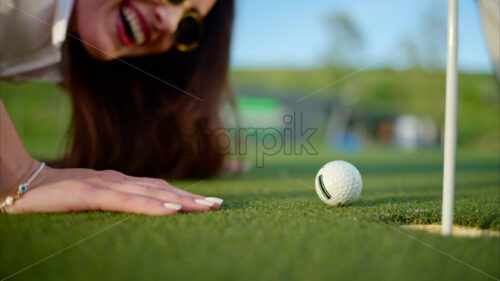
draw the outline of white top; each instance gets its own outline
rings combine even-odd
[[[56,83],[62,82],[63,77],[60,65],[62,57],[61,46],[65,39],[74,0],[0,0],[0,77],[15,81],[48,81]]]

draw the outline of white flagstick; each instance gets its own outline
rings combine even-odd
[[[455,170],[457,127],[457,41],[458,27],[457,23],[458,5],[457,0],[448,0],[448,24],[447,47],[446,85],[445,125],[444,140],[444,160],[443,183],[442,221],[442,235],[451,235],[453,223],[454,199]]]

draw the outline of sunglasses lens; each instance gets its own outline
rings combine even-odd
[[[203,36],[203,30],[201,20],[196,12],[192,12],[186,14],[184,18],[179,22],[178,28],[175,34],[176,46],[180,51],[190,51],[196,48],[199,44]]]
[[[182,4],[185,0],[162,0],[165,4],[178,5]]]

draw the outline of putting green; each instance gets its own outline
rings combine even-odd
[[[226,176],[217,180],[193,181],[174,181],[176,185],[197,193],[221,197],[226,199],[221,210],[202,214],[180,214],[169,217],[156,217],[98,212],[67,214],[54,214],[0,215],[0,278],[12,277],[8,280],[228,280],[488,280],[500,277],[499,237],[468,238],[444,237],[424,232],[403,229],[398,225],[436,223],[440,221],[441,183],[441,153],[437,151],[417,154],[375,152],[354,156],[323,153],[319,156],[276,157],[269,160],[264,168],[254,170],[244,176]],[[458,155],[455,224],[495,230],[500,230],[500,182],[498,153],[490,154],[465,153]],[[334,159],[344,159],[356,165],[363,176],[364,188],[360,198],[354,205],[343,207],[330,207],[320,202],[312,188],[315,172],[325,162]]]

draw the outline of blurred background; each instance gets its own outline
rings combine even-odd
[[[366,0],[354,1],[310,0],[306,2],[278,0],[269,2],[246,0],[238,0],[238,5],[232,53],[232,80],[236,92],[240,97],[241,110],[245,126],[278,126],[283,111],[304,112],[305,124],[319,129],[318,136],[331,149],[341,152],[358,152],[373,146],[381,146],[408,151],[439,148],[442,140],[444,116],[445,86],[447,1],[398,1],[388,0],[372,1]],[[498,151],[500,140],[499,88],[483,34],[477,0],[461,0],[459,8],[459,111],[458,140],[460,147]],[[267,110],[267,114],[255,115],[256,109]]]
[[[303,126],[318,128],[313,140],[317,146],[339,153],[357,153],[381,148],[412,153],[424,150],[440,150],[444,117],[447,1],[409,1],[379,0],[340,1],[328,0],[290,1],[236,0],[237,7],[231,56],[231,82],[235,93],[243,127],[285,127],[283,116],[290,113],[302,113]],[[458,137],[459,149],[481,150],[498,153],[500,140],[500,93],[482,31],[479,11],[476,0],[461,0],[459,10],[459,102]],[[0,85],[0,94],[23,141],[32,155],[46,159],[56,158],[63,153],[71,110],[68,97],[58,87],[42,83],[34,83],[18,85],[2,81]]]

